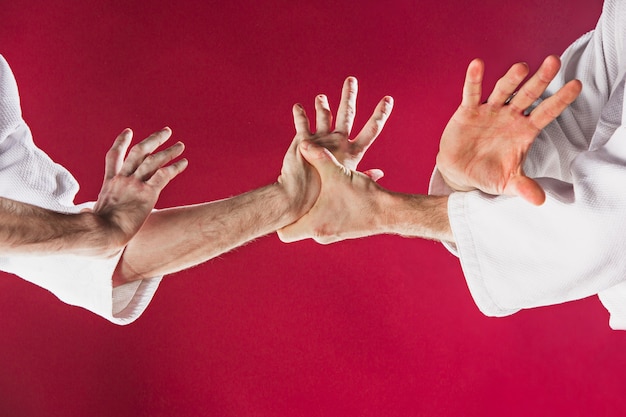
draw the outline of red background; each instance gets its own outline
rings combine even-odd
[[[596,298],[523,312],[498,320],[481,316],[469,295],[457,260],[438,243],[386,235],[322,247],[308,241],[285,246],[273,235],[165,280],[145,314],[132,325],[120,328],[81,309],[64,305],[49,293],[4,273],[0,280],[0,415],[7,416],[518,416],[541,415],[563,416],[622,415],[626,412],[626,335],[608,329],[608,315]],[[12,1],[2,2],[1,49],[17,76],[25,116],[39,145],[74,173],[82,186],[77,201],[94,200],[99,189],[105,151],[119,131],[130,125],[140,138],[165,125],[172,126],[176,138],[186,142],[190,168],[163,193],[159,207],[224,198],[273,182],[293,134],[290,105],[301,101],[311,114],[315,94],[326,92],[336,110],[342,79],[353,74],[360,80],[358,127],[366,120],[377,101],[385,94],[393,95],[397,105],[385,131],[360,167],[380,167],[387,173],[381,184],[396,191],[425,192],[443,126],[459,101],[465,66],[475,55],[486,59],[488,86],[512,63],[525,59],[534,70],[546,54],[559,53],[572,41],[594,26],[601,9],[601,0],[361,1],[180,2],[160,1]]]

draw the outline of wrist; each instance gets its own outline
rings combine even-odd
[[[78,226],[76,244],[75,251],[81,254],[108,258],[116,255],[127,244],[119,237],[122,235],[117,228],[112,226],[108,220],[90,211],[84,211],[75,215]]]
[[[107,257],[116,254],[120,248],[115,246],[108,226],[105,220],[90,212],[84,212],[73,214],[60,213],[48,210],[35,206],[4,199],[0,199],[0,219],[3,226],[0,230],[0,248],[6,253],[29,254],[35,255],[39,254],[62,253],[87,256]]]
[[[461,172],[454,169],[454,165],[450,163],[444,158],[440,152],[437,156],[435,168],[443,180],[443,181],[452,191],[471,191],[477,189],[467,183],[467,177]]]
[[[315,202],[315,198],[313,198],[306,193],[306,184],[304,188],[293,191],[289,189],[279,181],[268,186],[271,197],[274,202],[272,205],[276,211],[277,215],[278,228],[281,228],[296,221],[306,214],[311,209]]]
[[[371,183],[370,196],[369,200],[371,215],[368,221],[369,225],[368,235],[383,234],[395,234],[397,219],[397,210],[400,203],[399,194],[388,190],[375,183]]]

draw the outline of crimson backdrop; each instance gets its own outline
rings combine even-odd
[[[129,327],[117,327],[81,309],[64,305],[47,292],[4,273],[0,282],[0,416],[435,416],[622,415],[625,411],[626,335],[608,329],[607,314],[596,298],[523,312],[509,318],[492,319],[481,316],[469,296],[457,260],[436,243],[385,236],[321,247],[311,242],[282,245],[274,234],[203,265],[165,280],[145,314]],[[381,167],[387,174],[381,185],[398,191],[425,192],[441,131],[458,102],[465,66],[475,55],[485,59],[489,86],[511,63],[525,59],[534,70],[545,55],[560,52],[577,37],[594,26],[601,8],[601,0],[531,0],[315,1],[65,1],[3,0],[0,50],[12,66],[21,89],[24,114],[39,145],[73,172],[83,186],[77,200],[93,200],[99,191],[104,153],[119,130],[130,125],[141,138],[166,124],[172,127],[176,138],[186,142],[190,168],[163,193],[159,208],[227,197],[274,181],[293,133],[290,106],[300,100],[312,114],[313,96],[325,91],[336,109],[341,84],[346,75],[357,75],[360,88],[358,126],[384,93],[396,97],[396,107],[386,130],[363,162],[362,168]]]

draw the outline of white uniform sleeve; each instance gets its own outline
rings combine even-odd
[[[112,288],[112,275],[121,255],[106,260],[62,254],[37,257],[29,256],[14,256],[8,257],[0,255],[0,270],[15,274],[30,282],[49,290],[64,302],[85,308],[117,324],[127,324],[139,317],[149,303],[158,287],[161,277],[141,281]],[[0,56],[0,196],[63,213],[77,213],[83,206],[75,206],[73,201],[78,189],[78,183],[67,170],[54,162],[33,143],[31,132],[22,118],[18,90],[14,77],[4,58]]]
[[[529,175],[535,177],[546,191],[547,201],[542,207],[535,207],[518,198],[496,197],[477,192],[451,194],[448,209],[456,246],[449,246],[459,255],[468,286],[480,310],[488,315],[503,316],[525,308],[554,304],[598,294],[611,314],[610,326],[616,329],[626,329],[626,241],[626,192],[626,123],[622,120],[624,95],[624,47],[626,15],[626,2],[607,1],[596,30],[577,41],[563,54],[563,67],[559,76],[549,88],[548,94],[552,94],[569,79],[578,78],[583,82],[583,92],[580,98],[540,135],[529,154],[525,169]],[[431,194],[450,194],[436,171],[431,181]]]

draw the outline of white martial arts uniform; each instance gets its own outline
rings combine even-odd
[[[491,316],[504,316],[525,308],[561,303],[597,294],[610,313],[610,326],[615,329],[626,329],[626,113],[623,109],[626,66],[626,1],[605,1],[602,14],[595,30],[585,35],[568,48],[562,57],[562,70],[547,90],[546,96],[552,95],[569,80],[576,78],[583,82],[582,95],[540,134],[530,151],[524,169],[528,176],[536,178],[547,193],[546,203],[538,208],[518,198],[491,196],[480,192],[452,193],[436,170],[431,181],[431,194],[450,194],[448,207],[450,221],[456,244],[449,247],[458,254],[472,296],[482,312]]]
[[[46,256],[0,256],[0,270],[16,274],[24,279],[49,290],[64,302],[85,308],[117,324],[127,324],[135,320],[148,305],[160,282],[160,277],[135,282],[112,289],[112,274],[122,252],[116,256],[106,260],[89,257],[61,254],[54,254]],[[62,213],[76,213],[92,204],[76,206],[73,201],[78,189],[78,183],[67,170],[55,163],[43,152],[34,145],[29,128],[22,118],[17,84],[7,62],[0,55],[0,196]]]

